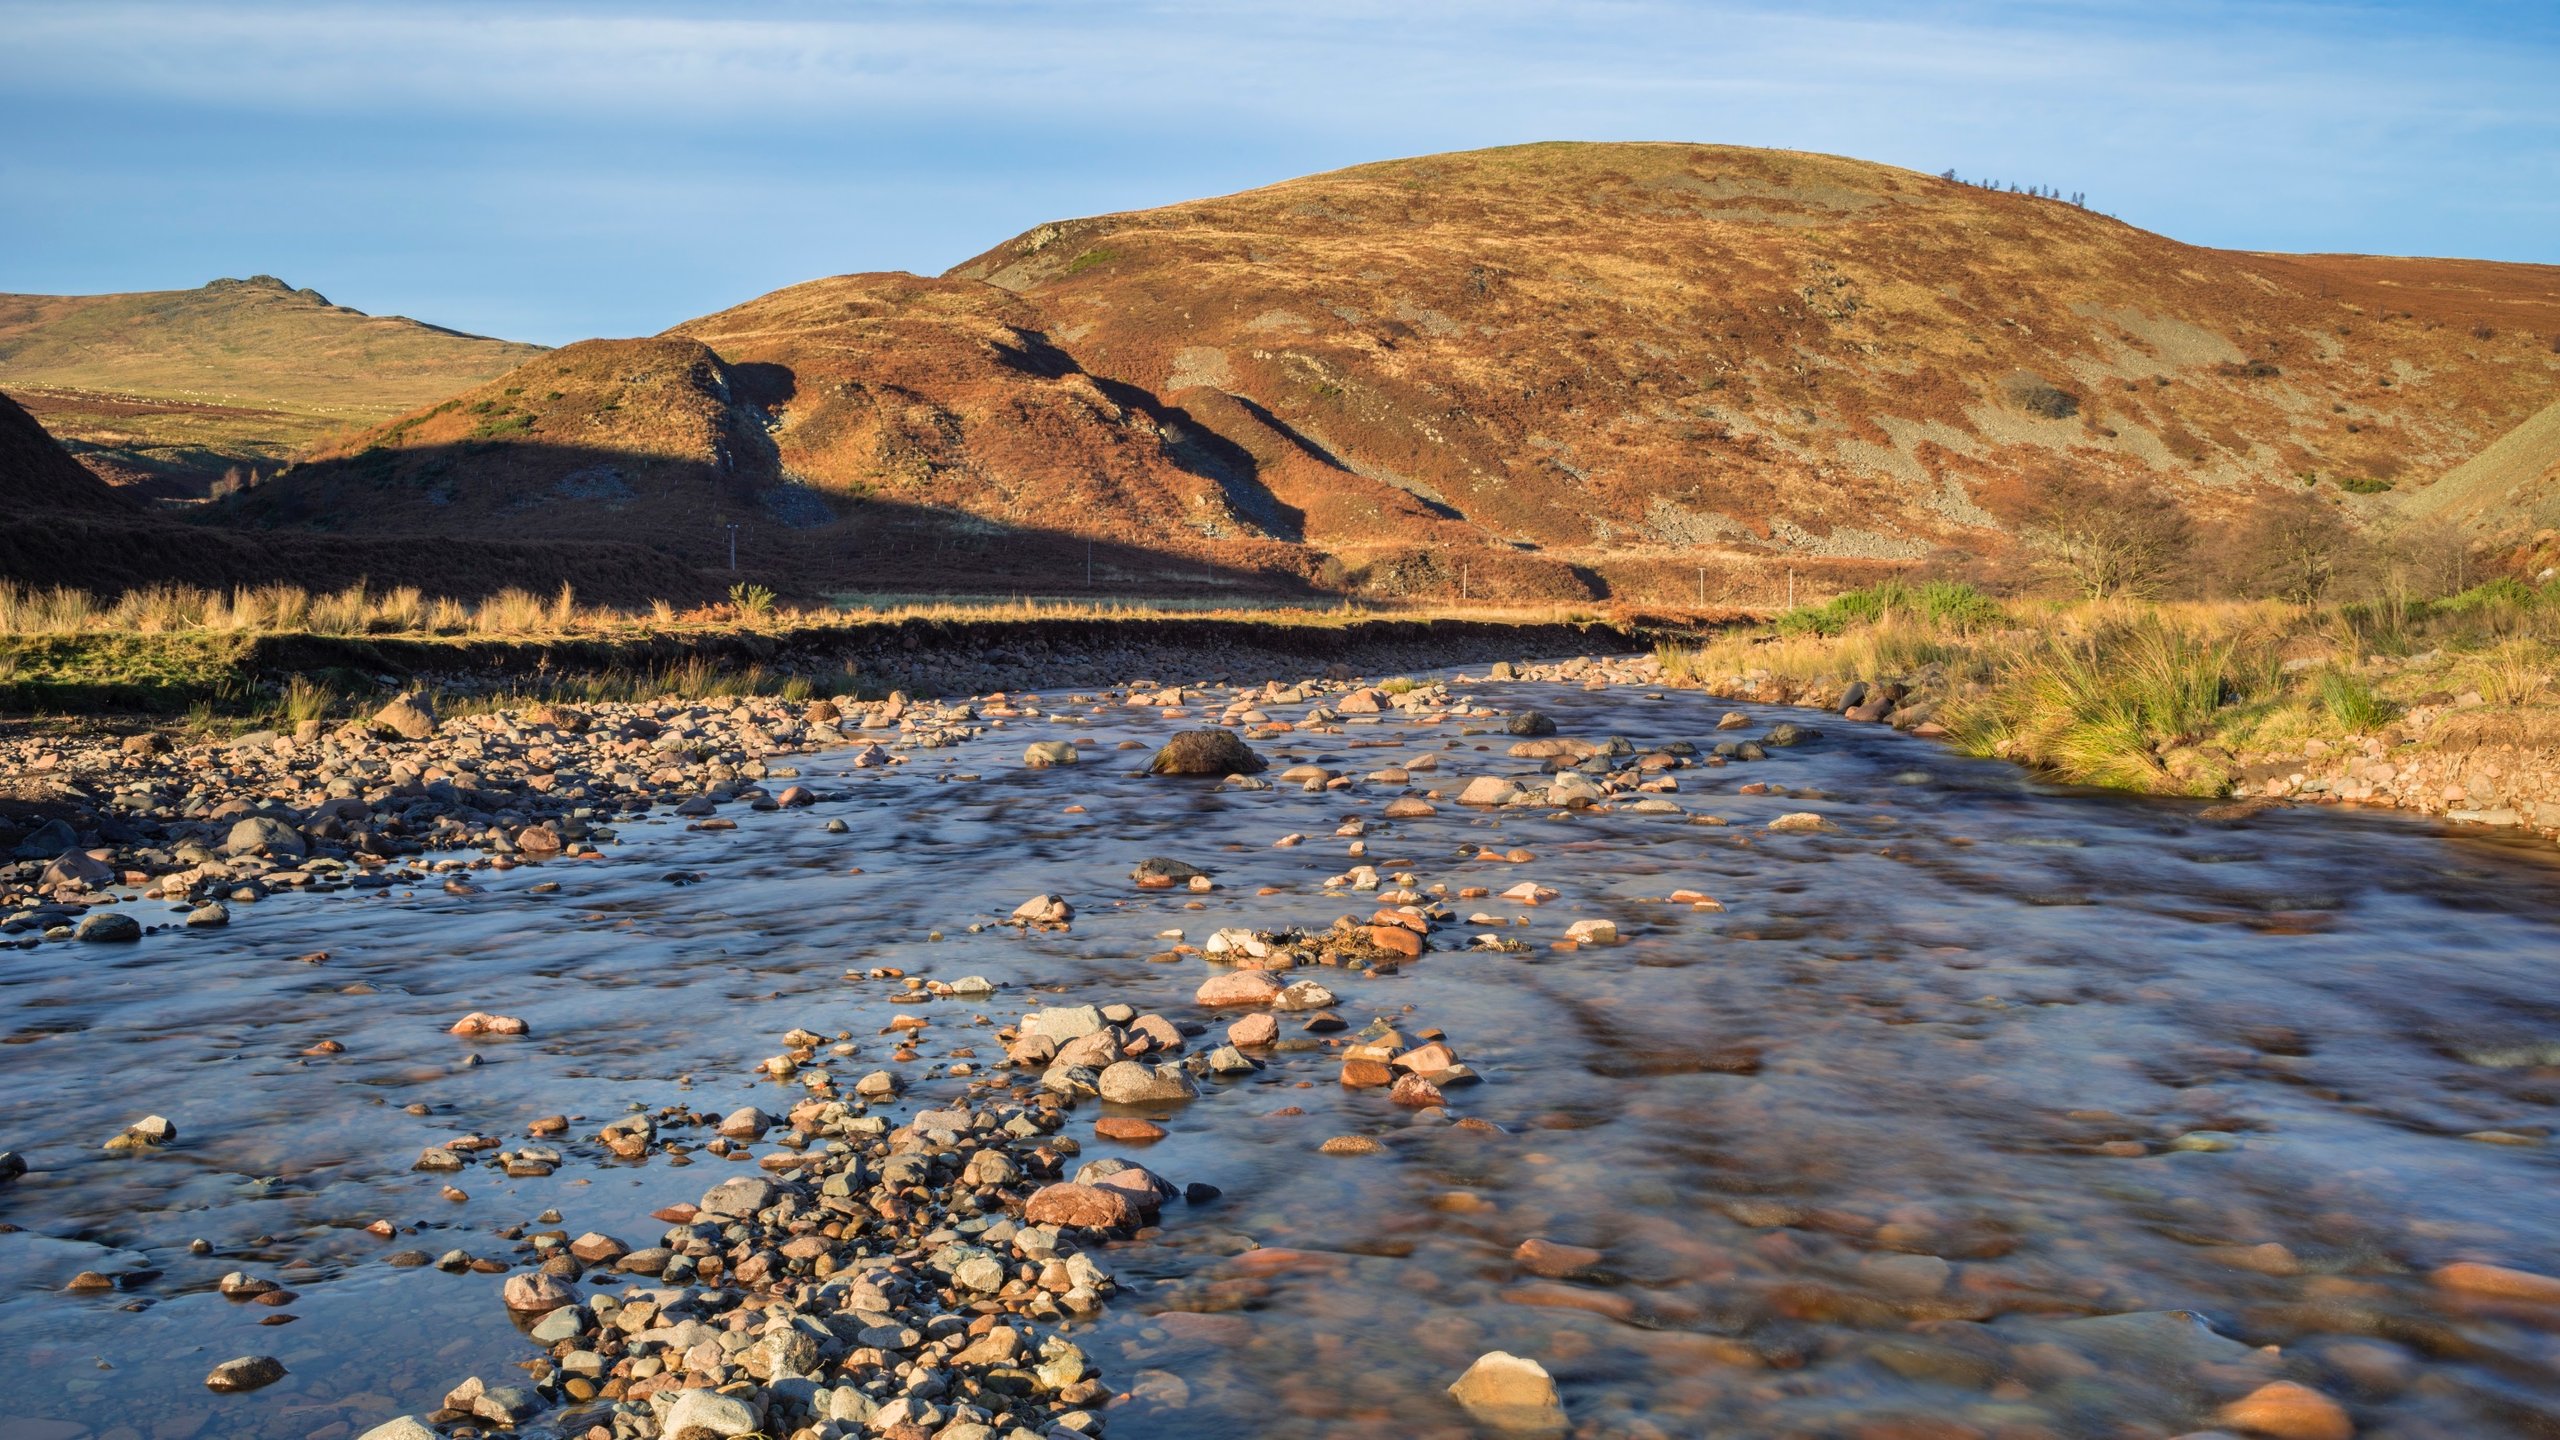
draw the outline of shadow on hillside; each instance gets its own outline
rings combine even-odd
[[[1202,535],[1194,545],[1150,544],[1106,537],[1112,515],[1075,515],[1057,528],[1011,525],[951,509],[827,491],[782,480],[752,462],[728,469],[601,448],[514,441],[473,442],[370,454],[294,472],[180,528],[226,546],[251,544],[340,578],[352,563],[377,584],[411,584],[441,595],[573,583],[589,599],[624,605],[661,597],[683,602],[719,595],[732,583],[762,584],[798,601],[855,593],[1021,593],[1070,597],[1314,597],[1308,571],[1319,558],[1283,540]],[[159,566],[187,567],[155,545],[138,563],[116,567],[123,585]],[[0,549],[0,574],[37,562]],[[779,366],[759,381],[768,392],[791,383]],[[627,573],[637,556],[654,576]]]

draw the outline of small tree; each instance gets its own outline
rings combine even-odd
[[[2026,513],[2023,534],[2049,576],[2081,596],[2092,599],[2157,594],[2190,556],[2194,525],[2182,507],[2156,487],[2130,480],[2112,480],[2065,470],[2051,479]]]
[[[2357,537],[2333,505],[2307,493],[2287,493],[2261,502],[2234,535],[2234,554],[2242,585],[2256,593],[2304,605],[2319,603],[2353,558]]]

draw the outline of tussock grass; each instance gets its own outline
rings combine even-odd
[[[2173,765],[2165,756],[2207,737],[2226,701],[2244,698],[2255,667],[2243,658],[2241,637],[2215,637],[2155,613],[2123,621],[2110,620],[2078,635],[2057,634],[2002,664],[1993,684],[1953,707],[1948,726],[1960,743],[1979,753],[2027,758],[2078,782],[2138,790],[2214,793],[2228,783],[2228,773],[2210,764]]]
[[[1891,583],[1791,611],[1763,628],[1657,652],[1670,679],[1717,686],[1766,680],[1796,688],[1891,678],[1919,680],[1944,697],[1935,717],[1963,749],[2036,766],[2070,781],[2163,793],[2213,794],[2228,787],[2240,751],[2362,739],[2388,730],[2418,698],[2474,690],[2492,705],[2522,708],[2560,697],[2560,589],[2499,580],[2434,600],[2395,595],[2326,608],[2266,600],[2173,603],[2127,600],[1998,603],[1954,585],[1935,590]]]

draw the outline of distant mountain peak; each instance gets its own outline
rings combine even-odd
[[[258,273],[244,279],[228,277],[214,279],[201,288],[207,291],[217,291],[239,289],[257,289],[297,295],[324,306],[333,304],[316,289],[292,287],[289,282],[270,274]]]

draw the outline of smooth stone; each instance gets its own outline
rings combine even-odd
[[[1447,1391],[1480,1424],[1505,1434],[1561,1436],[1569,1425],[1557,1389],[1549,1373],[1538,1362],[1495,1350],[1479,1357]]]

